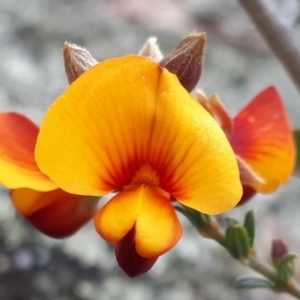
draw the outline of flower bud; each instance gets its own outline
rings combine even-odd
[[[282,282],[286,283],[294,276],[295,270],[295,259],[298,258],[298,254],[292,253],[290,253],[286,244],[282,239],[277,239],[272,241],[271,255],[273,263],[273,264],[277,272],[278,276]]]
[[[281,239],[274,239],[272,242],[271,252],[271,256],[273,261],[278,260],[279,260],[285,256],[288,252],[288,248],[285,242]]]
[[[205,33],[197,34],[199,33],[192,33],[183,39],[175,49],[163,59],[160,61],[159,65],[167,69],[172,73],[176,74],[180,82],[185,89],[189,92],[193,90],[196,86],[200,78],[202,70],[204,51],[206,41],[206,37]]]
[[[74,81],[82,74],[91,68],[98,63],[87,50],[78,46],[77,45],[66,42],[64,46],[63,53],[63,54],[65,69],[69,83],[70,84]]]
[[[159,61],[163,59],[163,56],[158,46],[156,37],[150,37],[142,47],[138,55],[149,58],[158,63]]]

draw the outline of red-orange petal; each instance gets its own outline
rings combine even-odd
[[[268,193],[272,192],[278,187],[286,182],[291,175],[294,168],[295,160],[295,147],[292,133],[288,118],[280,96],[277,90],[273,87],[269,87],[257,95],[234,119],[234,129],[230,141],[235,153],[247,162],[251,167],[265,182],[263,183],[257,183],[252,186],[255,190],[264,193]]]
[[[35,124],[25,117],[17,113],[11,112],[6,113],[0,112],[0,183],[10,189],[19,188],[30,188],[42,191],[47,191],[55,189],[57,186],[45,175],[41,172],[37,166],[34,155],[34,151],[37,137],[39,130]]]
[[[11,198],[18,212],[22,215],[29,221],[39,230],[50,237],[61,238],[68,236],[74,233],[93,217],[96,212],[99,199],[94,197],[79,196],[67,193],[60,189],[47,192],[41,192],[29,189],[16,189],[11,192]]]
[[[115,246],[115,253],[117,261],[119,265],[127,275],[131,277],[135,277],[143,274],[149,271],[155,263],[159,257],[146,258],[142,257],[138,254],[136,250],[135,239],[135,228],[132,228],[122,240],[118,242]]]

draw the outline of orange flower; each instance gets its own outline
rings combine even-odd
[[[35,161],[34,152],[37,137],[39,130],[35,124],[25,117],[17,113],[6,113],[0,112],[0,181],[3,185],[12,190],[10,196],[17,210],[36,227],[44,233],[53,237],[63,237],[72,234],[90,219],[91,219],[96,211],[96,205],[98,201],[93,198],[69,194],[58,188],[56,184],[40,171]],[[65,217],[71,209],[73,213],[67,218]]]
[[[172,204],[172,200],[177,200],[181,203],[201,212],[209,214],[218,214],[233,208],[240,199],[241,189],[237,164],[234,154],[223,132],[215,121],[190,95],[181,85],[176,76],[149,59],[131,55],[101,62],[75,80],[62,96],[58,98],[50,108],[42,124],[36,147],[36,158],[39,168],[63,189],[71,193],[80,195],[101,196],[114,191],[119,192],[97,212],[95,219],[95,226],[99,234],[107,241],[114,244],[118,263],[129,276],[136,276],[149,270],[160,255],[173,248],[182,235],[182,229]]]
[[[200,103],[202,103],[210,113],[220,120],[221,126],[226,133],[239,162],[241,176],[241,180],[243,184],[244,192],[241,202],[246,201],[257,192],[264,193],[269,193],[273,192],[287,181],[293,172],[294,168],[296,154],[294,140],[292,132],[286,112],[280,95],[275,87],[268,87],[257,95],[237,116],[231,119],[226,111],[215,95],[208,100],[199,94]]]

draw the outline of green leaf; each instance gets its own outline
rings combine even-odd
[[[298,259],[298,255],[294,253],[289,253],[279,260],[275,261],[274,262],[274,267],[276,268],[279,277],[282,282],[286,282],[294,275],[295,269],[295,265],[294,261],[297,257]]]
[[[196,229],[200,232],[204,230],[211,225],[211,218],[210,216],[199,212],[183,205],[180,206],[176,206],[175,209],[180,212],[185,216],[187,217],[187,218]]]
[[[239,278],[235,281],[234,285],[236,289],[244,289],[261,288],[265,288],[273,290],[274,288],[275,287],[273,283],[266,279],[262,278],[248,276],[244,276]]]
[[[230,253],[233,257],[240,260],[245,259],[249,256],[250,247],[251,248],[247,231],[243,226],[239,225],[235,225],[230,227],[226,230],[225,241],[226,247]]]
[[[294,133],[294,137],[296,146],[296,160],[295,171],[294,169],[295,173],[295,174],[299,176],[300,174],[300,129],[295,129],[293,133]]]
[[[250,246],[252,248],[254,243],[255,235],[255,218],[254,211],[250,210],[252,211],[248,211],[245,217],[244,223],[244,227],[246,228],[248,234]]]
[[[288,264],[292,262],[299,257],[299,255],[295,253],[289,253],[285,255],[281,260],[284,264]]]

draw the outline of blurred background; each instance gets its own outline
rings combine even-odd
[[[154,0],[150,1],[118,0],[34,0],[28,1],[0,0],[0,111],[15,111],[25,114],[38,124],[49,106],[67,86],[62,57],[62,47],[66,40],[86,47],[97,60],[138,52],[147,37],[156,36],[162,52],[166,54],[174,48],[184,36],[193,31],[207,32],[207,44],[203,74],[198,86],[208,94],[216,92],[233,116],[261,90],[270,85],[275,85],[283,96],[293,127],[300,127],[300,101],[298,92],[289,79],[283,68],[266,45],[242,9],[236,1],[208,0]],[[0,186],[1,207],[0,212],[0,300],[108,300],[119,299],[142,300],[192,300],[200,299],[215,300],[293,299],[286,295],[275,295],[269,291],[263,290],[237,291],[233,289],[233,281],[239,276],[253,273],[230,258],[229,254],[214,242],[199,236],[186,220],[181,218],[185,229],[183,238],[173,250],[161,257],[149,273],[134,279],[128,278],[117,265],[112,248],[97,235],[91,222],[69,239],[55,240],[44,236],[35,230],[15,212],[8,197],[8,191]],[[300,199],[299,179],[293,179],[271,196],[257,196],[243,207],[234,209],[228,215],[241,219],[249,209],[255,209],[258,221],[257,243],[261,257],[268,261],[272,238],[283,238],[294,252],[300,251],[299,203]],[[282,20],[289,20],[292,14],[298,13],[298,0],[269,1],[275,5]],[[295,26],[294,33],[298,41],[300,36],[300,28]],[[300,270],[296,276],[300,282]]]

